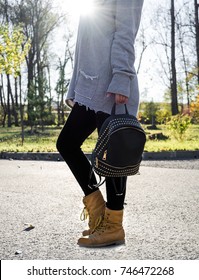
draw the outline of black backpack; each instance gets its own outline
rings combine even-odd
[[[101,182],[101,177],[120,177],[134,175],[138,173],[146,140],[146,136],[144,131],[136,117],[129,115],[126,104],[125,107],[126,114],[115,114],[116,104],[114,104],[110,117],[107,118],[103,124],[100,130],[98,139],[94,150],[91,156],[91,161],[93,170],[100,176],[100,183],[97,185],[100,186],[105,181]]]

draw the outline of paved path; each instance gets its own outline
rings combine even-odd
[[[126,232],[126,245],[101,249],[92,249],[80,248],[76,243],[87,223],[80,221],[79,217],[83,206],[81,200],[82,193],[68,168],[64,162],[0,160],[0,255],[1,259],[64,259],[68,260],[83,259],[97,259],[101,260],[108,259],[199,259],[199,160],[159,162],[143,161],[140,169],[141,175],[129,177],[125,210],[124,225]],[[26,231],[28,225],[35,227]],[[104,194],[103,185],[101,189]],[[15,254],[18,250],[19,255]]]

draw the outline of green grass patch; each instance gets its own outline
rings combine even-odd
[[[32,135],[30,132],[30,128],[26,126],[25,133],[25,140],[23,146],[21,143],[21,132],[20,128],[13,127],[11,128],[0,128],[0,152],[57,152],[56,147],[56,141],[61,129],[56,127],[48,127],[43,131],[38,128]],[[146,125],[144,128],[146,132],[147,136],[147,140],[145,148],[145,151],[152,152],[168,151],[187,150],[199,150],[199,125],[191,125],[187,131],[185,136],[183,140],[181,141],[176,140],[172,135],[171,131],[169,131],[165,125],[159,125],[156,130],[147,129]],[[89,153],[93,150],[96,142],[97,136],[96,130],[84,143],[82,146],[83,151]],[[168,138],[164,140],[158,139],[159,134],[163,139]],[[151,137],[155,139],[152,140],[148,139]]]
[[[145,147],[145,151],[152,152],[171,151],[175,151],[179,150],[183,151],[190,150],[199,150],[199,125],[190,125],[183,138],[181,141],[176,139],[175,138],[172,132],[168,128],[168,126],[164,125],[159,125],[158,127],[157,125],[157,130],[150,130],[145,127],[145,131],[147,135],[147,141]],[[164,138],[168,138],[163,140],[157,138],[155,137],[159,135],[162,134]],[[151,141],[150,138],[155,138]]]
[[[55,152],[56,150],[56,141],[59,134],[61,130],[61,128],[52,128],[54,127],[47,128],[43,131],[40,130],[42,129],[38,129],[32,133],[31,134],[30,128],[26,128],[25,131],[25,138],[23,146],[22,143],[21,136],[21,132],[20,128],[13,127],[15,128],[0,128],[0,151],[3,152]]]

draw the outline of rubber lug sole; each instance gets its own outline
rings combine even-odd
[[[100,244],[86,244],[76,243],[81,247],[94,248],[105,247],[112,246],[121,245],[125,244],[125,240],[117,240],[119,241],[114,241],[106,243]]]

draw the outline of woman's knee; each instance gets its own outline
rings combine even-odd
[[[58,150],[61,155],[69,155],[74,153],[74,151],[79,149],[80,148],[80,144],[76,141],[75,140],[74,138],[69,135],[66,136],[61,133],[60,134],[57,140],[56,145],[57,150]]]
[[[63,147],[61,137],[60,139],[60,134],[57,140],[56,145],[57,150],[61,153]]]

